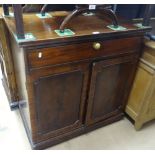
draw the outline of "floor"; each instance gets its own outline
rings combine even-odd
[[[96,150],[97,149],[107,150],[122,149],[120,150],[139,149],[155,149],[155,121],[151,121],[153,122],[147,124],[143,129],[137,132],[134,128],[133,124],[126,118],[122,120],[107,126],[101,128],[87,134],[78,137],[68,141],[52,147],[48,148],[49,149],[66,150],[77,149],[81,150],[86,149],[92,150],[92,149]],[[2,85],[1,80],[0,81],[0,143],[1,149],[7,150],[8,148],[12,150],[27,150],[31,149],[23,126],[21,122],[21,118],[20,118],[18,110],[14,111],[10,111],[7,99]]]

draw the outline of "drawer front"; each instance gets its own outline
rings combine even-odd
[[[130,38],[120,39],[105,41],[100,41],[96,44],[92,42],[78,44],[62,46],[48,48],[38,49],[35,51],[29,51],[27,55],[27,57],[29,68],[35,68],[47,66],[52,65],[60,64],[77,61],[88,59],[96,58],[101,57],[116,55],[126,53],[133,52],[140,49],[139,48],[141,43],[141,39],[138,37],[133,37],[135,38]]]

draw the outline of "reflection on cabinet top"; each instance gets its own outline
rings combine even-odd
[[[19,45],[24,47],[29,46],[41,46],[56,44],[64,43],[63,44],[80,41],[83,42],[83,41],[100,39],[104,40],[117,38],[124,37],[128,36],[128,37],[132,36],[143,35],[143,33],[150,30],[150,28],[149,27],[145,28],[139,28],[133,25],[134,24],[121,23],[121,21],[120,20],[118,24],[128,29],[121,31],[116,31],[109,28],[107,26],[113,24],[106,17],[102,19],[95,15],[91,16],[86,16],[82,15],[78,16],[70,21],[67,26],[67,28],[71,29],[75,34],[73,36],[61,37],[60,36],[56,34],[54,30],[59,29],[59,27],[61,23],[68,13],[69,12],[60,11],[56,11],[58,12],[53,12],[49,14],[53,17],[43,19],[37,17],[35,13],[23,14],[24,26],[25,33],[32,33],[33,35],[36,39],[32,41],[33,40],[22,40],[18,41]],[[16,35],[16,31],[14,21],[14,17],[4,17],[5,21],[11,33],[11,34]]]

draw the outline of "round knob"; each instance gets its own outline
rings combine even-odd
[[[101,48],[101,44],[99,43],[93,43],[93,47],[95,50],[99,50]]]

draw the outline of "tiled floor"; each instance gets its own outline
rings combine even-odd
[[[83,149],[101,149],[105,150],[110,149],[155,149],[155,121],[152,122],[147,124],[143,129],[137,132],[134,128],[132,124],[128,119],[125,118],[122,120],[112,124],[96,130],[87,134],[83,135],[68,141],[52,147],[48,148],[49,149]],[[0,148],[3,149],[20,150],[31,149],[24,129],[23,125],[22,125],[18,110],[14,111],[10,111],[7,99],[2,86],[1,81],[0,83]]]

